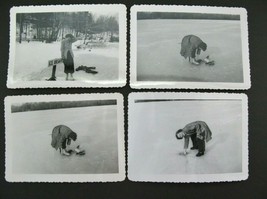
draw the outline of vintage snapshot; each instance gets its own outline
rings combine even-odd
[[[29,6],[13,7],[10,11],[10,46],[7,87],[12,88],[72,87],[123,87],[126,83],[126,8],[123,4],[98,5],[71,5]]]
[[[154,182],[171,182],[175,183],[184,182],[221,182],[246,180],[248,177],[248,107],[247,96],[244,94],[188,93],[158,92],[154,93],[150,92],[142,93],[133,93],[129,95],[128,142],[128,177],[131,181]]]
[[[110,94],[49,95],[29,96],[14,96],[5,98],[6,150],[6,168],[5,177],[8,182],[110,182],[123,181],[125,177],[124,125],[123,100],[122,94]]]
[[[198,89],[204,88],[211,89],[249,89],[251,85],[250,80],[249,52],[248,47],[248,36],[247,13],[246,9],[242,8],[211,7],[199,6],[176,6],[154,5],[136,5],[131,8],[131,42],[130,75],[130,85],[134,88],[191,88]]]

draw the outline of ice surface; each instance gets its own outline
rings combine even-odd
[[[129,120],[130,118],[128,163],[129,165],[129,179],[136,179],[136,176],[148,175],[171,174],[209,174],[234,173],[242,171],[242,118],[241,101],[180,101],[178,102],[157,102],[135,103],[134,110],[130,110]],[[212,139],[206,145],[206,151],[204,156],[196,157],[197,150],[189,150],[188,156],[179,155],[183,150],[184,140],[177,140],[175,136],[175,132],[189,123],[198,120],[206,121],[212,132]],[[189,149],[193,144],[190,139]]]
[[[113,173],[118,173],[118,152],[117,129],[117,112],[116,106],[99,106],[97,107],[76,108],[38,111],[15,113],[12,114],[12,131],[7,133],[12,133],[13,137],[12,143],[13,173],[20,174],[90,174]],[[63,124],[68,126],[79,135],[77,140],[86,151],[86,155],[82,156],[77,156],[74,154],[70,157],[63,156],[51,146],[51,134],[54,127],[59,124]]]
[[[243,82],[242,55],[241,36],[240,21],[210,20],[138,20],[137,25],[137,81],[182,81],[217,82]],[[200,66],[195,66],[191,64],[180,55],[181,43],[183,37],[192,34],[198,36],[205,42],[207,43],[207,50],[201,53],[200,58],[204,58],[208,55],[210,55],[210,59],[216,62],[214,66],[208,66],[204,64]]]
[[[22,42],[21,44],[17,42],[15,52],[15,63],[14,70],[13,79],[16,81],[30,81],[35,80],[35,81],[48,79],[52,73],[52,67],[48,67],[48,60],[49,60],[61,57],[60,48],[60,42],[49,43],[35,42]],[[77,80],[114,80],[118,79],[119,75],[119,63],[118,59],[119,55],[119,47],[118,43],[107,43],[101,47],[93,47],[90,52],[88,48],[82,49],[77,49],[76,45],[79,45],[81,41],[77,41],[77,42],[73,44],[74,60],[75,69],[76,68],[81,65],[84,65],[90,67],[94,66],[99,73],[95,75],[86,73],[83,71],[79,71],[74,73],[74,78]],[[57,80],[61,80],[65,81],[64,64],[58,64],[56,74]]]

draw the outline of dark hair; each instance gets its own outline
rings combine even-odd
[[[66,33],[65,38],[73,38],[75,37],[71,34],[67,34]]]
[[[199,49],[200,48],[204,51],[206,51],[207,47],[207,44],[203,42],[202,41],[199,45]]]
[[[176,132],[176,138],[179,139],[183,139],[179,137],[178,138],[178,134],[184,130],[180,129]]]
[[[74,141],[76,141],[77,137],[77,134],[75,132],[71,132],[69,135],[69,139],[70,138]]]

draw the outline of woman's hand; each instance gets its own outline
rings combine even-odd
[[[182,155],[186,156],[187,154],[187,150],[185,148],[184,151],[179,153],[179,155]]]

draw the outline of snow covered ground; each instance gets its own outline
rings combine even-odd
[[[52,67],[48,67],[48,60],[49,60],[61,57],[60,48],[60,42],[49,43],[35,42],[29,42],[31,43],[23,42],[20,45],[17,41],[15,52],[15,61],[14,72],[13,77],[14,81],[33,81],[44,80],[50,77],[52,72]],[[80,44],[81,41],[77,41],[77,42],[73,44],[74,60],[75,68],[81,65],[84,65],[90,67],[94,66],[99,73],[95,75],[86,73],[83,71],[75,71],[74,76],[75,79],[80,81],[85,80],[114,80],[118,79],[119,75],[119,43],[107,43],[102,46],[94,46],[89,52],[89,49],[77,49],[76,45]],[[58,80],[65,80],[64,65],[62,64],[58,64],[56,74]]]
[[[241,42],[241,34],[240,23],[239,21],[221,20],[172,20],[137,20],[137,81],[185,81],[208,82],[232,82],[243,83],[243,78],[242,49]],[[206,42],[208,47],[206,51],[201,53],[200,58],[204,58],[208,55],[210,55],[210,59],[217,63],[213,66],[207,66],[204,64],[197,66],[192,65],[180,55],[181,43],[183,37],[190,34],[197,35],[205,42]]]
[[[241,101],[172,101],[167,102],[155,102],[137,103],[130,109],[129,138],[129,153],[128,151],[129,178],[135,180],[137,176],[154,175],[211,174],[238,173],[242,171],[242,116]],[[213,134],[211,139],[206,145],[206,151],[204,156],[196,157],[197,150],[190,150],[188,156],[179,155],[183,150],[184,140],[177,140],[175,136],[175,132],[189,123],[198,120],[205,121],[209,126]],[[193,144],[190,139],[189,149]]]
[[[89,107],[51,110],[14,113],[12,115],[12,125],[13,131],[11,132],[13,136],[12,145],[13,174],[91,174],[118,173],[118,163],[117,118],[117,110],[116,106],[98,106],[96,107]],[[81,143],[81,147],[86,150],[86,156],[77,156],[74,154],[69,157],[60,155],[58,151],[51,147],[51,134],[54,127],[60,124],[65,124],[78,134],[77,142]]]

